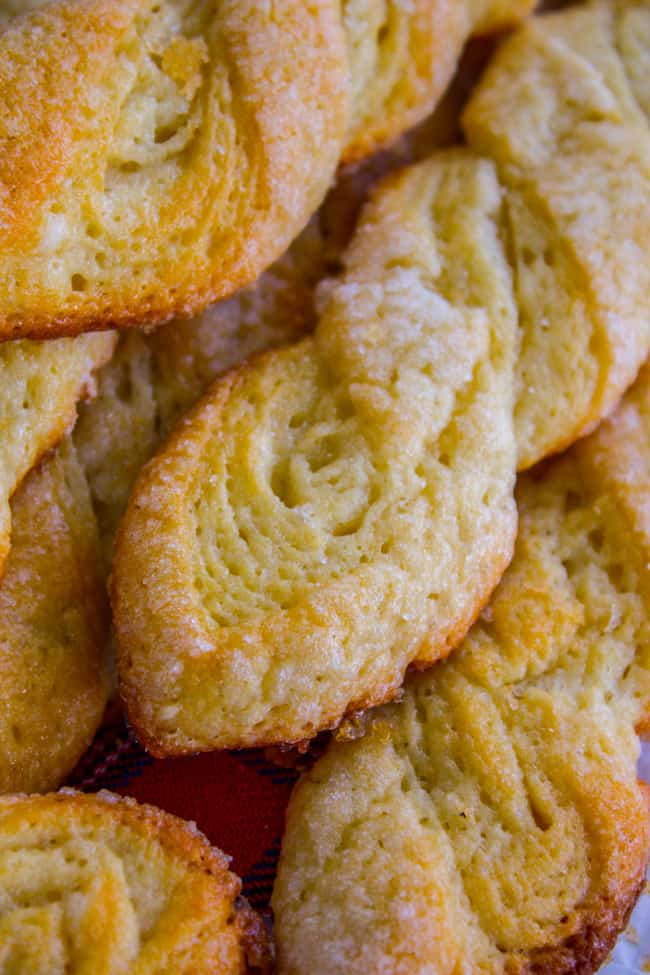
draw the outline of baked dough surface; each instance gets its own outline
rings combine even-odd
[[[333,176],[340,155],[348,113],[345,48],[339,6],[331,0],[284,0],[271,6],[255,0],[55,0],[12,20],[0,32],[0,279],[0,338],[15,336],[46,337],[111,326],[143,325],[193,313],[249,282],[281,255],[317,208]]]
[[[59,786],[90,745],[103,716],[110,689],[108,658],[109,611],[104,578],[100,570],[99,539],[85,476],[68,439],[27,477],[12,499],[12,543],[0,589],[0,686],[3,692],[0,713],[0,792],[44,791]]]
[[[105,975],[158,975],[161,971],[182,975],[239,975],[267,971],[268,947],[263,923],[245,904],[238,901],[240,882],[228,869],[228,859],[210,845],[194,826],[159,810],[104,791],[92,796],[67,791],[50,795],[0,798],[0,971],[5,975]]]
[[[650,316],[646,305],[650,284],[650,134],[647,112],[650,76],[650,5],[646,2],[595,0],[549,15],[533,17],[500,46],[464,111],[464,131],[471,146],[494,159],[506,193],[510,252],[513,262],[520,329],[515,416],[521,468],[527,468],[550,453],[561,450],[592,429],[613,410],[650,352]]]
[[[461,970],[497,973],[596,971],[621,932],[645,880],[650,839],[647,790],[636,781],[637,730],[647,729],[650,697],[650,477],[650,372],[646,371],[610,423],[569,456],[522,480],[518,490],[520,527],[515,556],[493,598],[462,646],[450,659],[407,683],[403,702],[373,712],[360,741],[333,744],[297,786],[290,803],[273,903],[281,975],[323,975],[327,972],[450,975]]]
[[[509,270],[500,241],[501,196],[492,165],[460,150],[412,168],[382,187],[368,207],[346,256],[343,278],[321,290],[322,313],[314,336],[260,358],[220,379],[182,422],[139,478],[119,531],[113,575],[113,594],[122,689],[130,716],[148,747],[158,754],[299,740],[338,722],[347,711],[379,702],[396,692],[409,662],[429,663],[446,654],[464,634],[508,563],[514,534],[512,392],[515,315]]]

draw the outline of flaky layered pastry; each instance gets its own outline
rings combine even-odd
[[[158,447],[183,412],[193,405],[216,377],[258,351],[298,339],[314,323],[313,291],[326,269],[326,246],[317,222],[313,220],[281,259],[252,285],[226,301],[213,305],[193,320],[174,320],[148,335],[132,333],[120,336],[114,357],[98,376],[97,396],[81,406],[73,440],[88,480],[100,530],[106,573],[110,564],[115,530],[139,470]]]
[[[472,33],[498,30],[524,17],[535,0],[418,0],[408,4],[370,0],[320,0],[313,4],[281,0],[270,17],[260,0],[227,0],[221,4],[143,0],[4,0],[0,5],[0,190],[4,213],[0,236],[0,336],[46,337],[100,327],[141,325],[195,312],[252,280],[286,249],[321,200],[339,158],[356,160],[387,144],[428,114],[439,101],[454,72],[464,44]]]
[[[550,17],[537,18],[505,44],[471,102],[464,121],[470,139],[492,153],[499,163],[507,219],[503,234],[513,269],[520,328],[516,415],[519,463],[523,467],[573,441],[610,410],[648,352],[649,332],[644,298],[648,263],[644,258],[648,204],[648,131],[643,111],[644,30],[649,9],[642,4],[597,3]],[[530,126],[522,120],[531,103],[539,117],[554,123]],[[527,166],[517,169],[509,157],[522,159],[525,150]],[[585,181],[584,192],[575,184],[576,174]]]
[[[140,466],[147,461],[180,413],[196,400],[213,377],[257,350],[300,336],[313,319],[313,288],[325,268],[325,243],[314,221],[285,256],[252,287],[189,321],[176,321],[147,336],[133,333],[120,336],[114,357],[97,375],[97,395],[81,405],[79,418],[71,436],[41,468],[30,475],[12,499],[13,525],[5,579],[0,584],[0,678],[4,707],[0,715],[0,792],[43,791],[60,786],[90,743],[100,721],[109,690],[107,663],[109,636],[108,608],[104,584],[110,570],[114,530]],[[47,363],[46,351],[86,343],[87,338],[46,343],[11,342],[0,349],[33,349]],[[93,340],[105,345],[109,336],[95,336]],[[37,402],[43,409],[44,395]]]
[[[165,320],[177,312],[189,314],[252,280],[285,250],[319,204],[339,159],[347,118],[346,58],[339,6],[331,0],[282,0],[271,8],[257,0],[199,0],[57,0],[9,21],[0,32],[0,232],[0,337],[24,335],[46,337],[114,324],[124,326]]]
[[[109,694],[107,651],[109,624],[108,603],[100,567],[98,534],[85,477],[68,440],[27,477],[12,499],[12,543],[0,589],[0,792],[43,791],[59,785],[89,746],[100,723]]]
[[[405,4],[399,0],[341,0],[350,73],[351,109],[344,160],[351,161],[361,158],[392,141],[400,134],[426,117],[440,100],[456,69],[464,44],[471,35],[496,31],[516,23],[534,7],[536,0],[418,0]]]
[[[500,240],[500,193],[491,164],[459,151],[414,167],[384,187],[367,209],[347,254],[341,280],[326,287],[315,335],[292,347],[270,353],[220,380],[181,424],[139,478],[119,533],[112,580],[122,688],[131,719],[147,746],[158,754],[301,739],[339,721],[346,711],[378,702],[393,694],[411,661],[430,662],[445,654],[463,635],[509,561],[514,530],[512,388],[515,315],[509,271]]]
[[[0,719],[0,791],[45,791],[60,785],[92,739],[109,691],[104,665],[108,640],[107,607],[102,585],[110,570],[114,531],[139,468],[146,462],[182,411],[195,401],[214,377],[256,351],[299,337],[314,321],[313,290],[326,269],[329,236],[337,226],[337,241],[348,231],[338,227],[338,202],[335,215],[328,217],[326,232],[315,218],[290,249],[256,284],[189,321],[177,320],[147,336],[133,333],[120,336],[113,359],[96,375],[97,395],[83,404],[70,441],[17,492],[12,505],[18,513],[12,532],[12,547],[5,583],[1,586],[0,677],[7,707]],[[336,198],[342,206],[355,203],[364,192],[365,185],[337,189]],[[44,350],[46,344],[18,342],[3,348]],[[50,351],[85,343],[81,339],[49,343]],[[108,336],[91,340],[106,345]],[[98,530],[102,552],[98,558]]]
[[[24,477],[46,451],[57,443],[75,422],[78,401],[94,389],[94,372],[110,358],[115,340],[111,334],[86,336],[43,343],[27,341],[9,342],[0,345],[0,574],[9,549],[11,529],[10,498]]]
[[[388,152],[379,153],[364,166],[350,167],[341,173],[325,202],[287,252],[251,285],[190,320],[176,319],[150,333],[120,335],[112,361],[98,374],[97,396],[81,405],[73,439],[88,478],[108,570],[116,527],[139,470],[155,451],[183,413],[197,401],[215,378],[261,351],[299,339],[316,325],[315,293],[317,284],[339,263],[341,253],[351,239],[360,210],[371,189],[384,176],[453,142],[457,131],[460,94],[454,88],[424,125],[405,136]]]
[[[373,576],[377,524],[392,526],[378,511],[402,514],[403,496],[374,486],[378,456],[393,476],[395,430],[409,457],[408,409],[390,389],[404,369],[382,350],[382,392],[389,392],[390,409],[373,389],[373,413],[364,404],[369,377],[358,367],[367,347],[378,357],[382,339],[359,340],[363,328],[379,336],[394,307],[392,290],[404,286],[404,302],[416,307],[419,286],[440,288],[450,313],[464,314],[467,298],[464,274],[479,276],[456,219],[450,216],[432,232],[399,201],[406,222],[399,226],[398,206],[366,247],[379,289],[372,293],[354,255],[351,272],[323,292],[324,316],[314,340],[231,377],[213,389],[142,479],[125,525],[114,600],[123,646],[124,689],[135,722],[150,747],[159,752],[294,739],[337,721],[347,709],[377,703],[396,687],[406,662],[430,663],[442,652],[414,653],[417,626],[430,626],[430,611],[409,596],[406,627],[384,628],[371,652],[367,636],[400,593],[399,583]],[[519,319],[519,350],[515,412],[520,467],[573,441],[610,410],[636,372],[650,345],[650,319],[644,306],[649,263],[643,259],[650,205],[650,131],[633,96],[630,65],[643,65],[642,55],[619,54],[612,40],[643,7],[601,2],[532,22],[504,43],[464,115],[469,138],[495,155],[499,180],[498,261],[505,264],[497,315],[507,306]],[[333,448],[329,388],[338,389],[343,375],[353,407],[339,408]],[[439,534],[432,540],[422,528],[413,544],[407,531],[401,544],[438,561]],[[480,273],[476,302],[491,315],[495,313],[490,274]],[[356,437],[360,427],[364,446],[371,440],[357,404],[357,390],[373,424],[370,472]],[[456,608],[447,617],[457,621],[437,647],[450,646],[464,633]],[[522,118],[529,92],[540,119],[535,126],[524,125]],[[386,649],[394,638],[402,648],[399,666],[387,661]],[[530,164],[518,170],[503,158],[526,150]],[[590,191],[578,194],[575,173],[584,171]],[[401,272],[427,267],[414,284]],[[435,314],[423,302],[419,314],[435,322]],[[368,242],[370,233],[363,224],[358,241]],[[514,110],[502,112],[499,92]],[[437,166],[455,165],[453,152]],[[403,253],[409,238],[416,259]],[[504,71],[513,58],[519,71]]]
[[[334,744],[298,785],[291,800],[273,902],[281,975],[382,972],[397,975],[475,971],[490,973],[590,973],[601,964],[624,925],[644,882],[650,839],[646,788],[636,783],[637,730],[648,729],[650,684],[650,369],[646,371],[615,417],[573,454],[519,484],[520,528],[515,557],[493,599],[459,651],[451,659],[408,683],[403,702],[374,712],[360,741]]]
[[[646,303],[650,285],[650,130],[648,126],[650,79],[650,4],[645,0],[596,0],[547,16],[535,17],[502,44],[464,112],[464,130],[471,146],[495,160],[506,194],[510,254],[514,263],[521,341],[517,371],[516,425],[521,467],[529,467],[545,455],[564,448],[591,429],[612,410],[650,352],[650,317]]]
[[[83,975],[89,973],[107,975],[157,975],[163,971],[175,975],[240,975],[268,970],[268,945],[262,922],[238,896],[241,882],[228,869],[228,860],[192,825],[154,808],[107,792],[91,795],[68,793],[0,798],[0,972],[4,975]]]
[[[532,19],[503,44],[471,99],[464,116],[465,133],[471,145],[497,162],[507,216],[504,234],[508,256],[512,264],[520,330],[515,413],[520,468],[526,468],[584,435],[612,410],[633,379],[650,348],[650,326],[645,301],[650,283],[647,228],[650,224],[650,97],[650,5],[644,0],[603,0]],[[366,45],[371,45],[372,35],[364,30],[362,16],[355,20],[351,6],[348,37],[357,29]],[[363,46],[358,43],[359,87],[371,103],[373,88],[361,71]],[[447,5],[446,17],[467,20],[471,11],[462,4]],[[377,62],[368,56],[368,73],[377,72]],[[364,101],[355,99],[359,111]]]
[[[89,743],[100,717],[106,694],[106,678],[101,666],[107,646],[107,621],[100,581],[109,574],[115,528],[138,472],[181,413],[198,398],[214,377],[258,350],[297,338],[314,323],[313,292],[317,281],[324,276],[333,239],[338,249],[351,231],[348,213],[357,209],[372,177],[393,162],[392,156],[373,163],[372,171],[336,188],[325,211],[315,218],[283,257],[251,287],[189,321],[176,320],[148,335],[130,333],[120,336],[113,359],[97,374],[97,395],[81,405],[71,440],[79,463],[65,446],[67,472],[74,465],[74,505],[62,510],[41,487],[28,492],[34,503],[22,505],[20,491],[14,504],[26,513],[15,526],[6,589],[0,591],[0,605],[5,605],[1,642],[5,646],[4,668],[0,666],[7,704],[4,726],[0,718],[0,746],[6,760],[0,772],[0,791],[44,791],[59,785]],[[449,126],[434,123],[417,138],[428,146],[446,135]],[[58,458],[27,483],[49,484],[47,471],[63,469]],[[395,163],[409,156],[409,146],[401,147]],[[99,565],[97,558],[97,529],[103,550]],[[74,344],[68,340],[50,344],[52,348]],[[89,491],[95,518],[90,511]]]

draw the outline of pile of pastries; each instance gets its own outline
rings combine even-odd
[[[606,958],[644,886],[650,851],[650,795],[635,773],[640,737],[650,729],[650,4],[650,0],[588,0],[542,11],[523,0],[0,0],[0,778],[0,975],[229,975],[276,970],[281,975],[590,975]],[[335,731],[326,750],[299,779],[290,802],[274,893],[272,930],[248,907],[227,861],[190,823],[109,793],[86,795],[60,788],[89,745],[116,694],[141,742],[156,757],[257,746],[307,747],[320,732]],[[471,37],[474,54],[457,67]]]

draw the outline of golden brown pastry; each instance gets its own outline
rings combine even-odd
[[[460,93],[455,87],[425,123],[399,141],[390,151],[377,154],[365,165],[343,170],[319,211],[287,251],[260,279],[229,299],[209,307],[195,319],[176,319],[150,333],[121,335],[112,362],[99,373],[97,394],[90,402],[81,404],[73,438],[88,478],[101,533],[107,570],[111,559],[114,533],[138,472],[184,412],[197,401],[216,377],[258,352],[296,340],[316,325],[315,288],[332,268],[337,269],[342,253],[352,236],[363,203],[378,180],[406,164],[429,155],[435,147],[451,144],[457,134]]]
[[[351,161],[368,156],[426,117],[440,100],[455,72],[465,42],[474,34],[492,32],[514,24],[534,7],[536,0],[415,0],[407,4],[398,0],[342,0],[342,12],[350,70],[351,110],[344,160]]]
[[[645,299],[650,283],[647,228],[650,222],[650,5],[646,0],[601,0],[531,20],[502,45],[468,105],[463,122],[470,145],[495,159],[503,186],[507,219],[504,233],[513,267],[520,328],[520,347],[517,365],[516,422],[520,467],[524,469],[582,436],[613,409],[650,350],[650,323]],[[470,8],[462,3],[446,5],[447,17],[468,18]],[[359,83],[370,99],[373,89],[364,78]],[[367,45],[370,41],[360,20],[357,26]]]
[[[116,340],[112,334],[85,336],[46,343],[26,341],[0,343],[0,574],[9,549],[11,528],[10,498],[24,477],[46,451],[55,445],[74,424],[79,400],[94,391],[95,371],[110,358]]]
[[[136,476],[180,413],[196,400],[213,377],[257,350],[297,337],[313,322],[313,288],[325,271],[327,247],[317,221],[313,221],[285,255],[251,287],[189,321],[175,321],[149,335],[120,335],[115,356],[97,375],[97,396],[82,404],[71,442],[29,478],[12,503],[17,512],[7,578],[0,590],[0,681],[7,706],[0,720],[0,791],[42,791],[59,786],[89,744],[100,720],[108,691],[106,665],[109,620],[102,585],[110,570],[114,530]],[[55,349],[88,341],[80,339],[43,343],[11,343],[3,348]],[[336,193],[351,199],[349,188]],[[90,340],[106,344],[108,335]],[[98,528],[103,553],[98,557]]]
[[[99,538],[85,478],[69,441],[65,442],[27,477],[12,499],[12,543],[0,591],[0,792],[42,791],[58,786],[73,768],[91,742],[100,723],[109,693],[107,650],[109,622],[104,580],[99,565]]]
[[[7,581],[6,598],[13,600],[4,617],[5,670],[0,669],[9,705],[3,726],[0,720],[0,749],[7,759],[0,773],[0,791],[44,790],[58,786],[88,744],[99,720],[108,687],[101,665],[107,642],[107,620],[100,582],[110,571],[114,530],[136,476],[180,414],[199,397],[213,377],[257,350],[299,337],[314,322],[313,290],[326,269],[332,236],[339,248],[349,231],[347,213],[356,209],[370,178],[393,162],[392,156],[373,162],[373,173],[337,188],[325,212],[315,218],[283,257],[252,286],[189,321],[175,321],[148,335],[132,333],[120,336],[114,358],[97,375],[97,396],[81,405],[72,440],[79,461],[66,459],[67,470],[74,463],[78,513],[74,521],[62,517],[58,538],[51,518],[60,507],[51,506],[48,517],[37,518],[34,507],[48,496],[38,489],[29,493],[35,500],[16,529],[11,566],[19,564],[28,583],[17,590],[13,568]],[[447,109],[443,127],[433,122],[417,139],[430,145],[449,131]],[[73,643],[62,640],[57,622],[63,617],[80,620]],[[89,512],[88,489],[98,524],[102,548],[101,566],[97,562],[97,525]],[[33,479],[41,486],[52,469],[63,470],[57,459]],[[37,673],[41,652],[53,667]],[[407,146],[400,148],[399,161],[409,155]],[[74,342],[48,343],[51,350]],[[62,561],[52,551],[56,544],[62,553]],[[77,720],[66,722],[68,710]],[[40,530],[29,531],[33,520]],[[78,479],[86,476],[88,488]],[[34,342],[33,349],[46,348]]]
[[[640,29],[650,16],[650,3],[628,0],[595,0],[546,16],[534,17],[502,44],[465,110],[464,127],[470,145],[494,159],[507,193],[509,250],[514,262],[521,342],[517,371],[516,427],[522,468],[555,451],[562,449],[592,428],[613,409],[650,351],[650,316],[646,307],[650,281],[650,132],[646,115],[650,85],[650,31]]]
[[[402,133],[424,119],[440,100],[455,71],[465,43],[471,36],[496,32],[512,26],[525,17],[535,6],[535,0],[414,0],[407,4],[397,0],[340,0],[339,7],[345,35],[350,104],[346,138],[343,143],[343,158],[345,162],[357,161],[390,144]],[[0,26],[11,24],[19,13],[27,13],[45,5],[51,0],[0,0]]]
[[[257,284],[189,321],[176,321],[147,336],[133,333],[120,336],[114,357],[97,375],[97,396],[82,405],[73,434],[39,470],[32,473],[14,496],[12,542],[5,580],[0,585],[0,686],[5,707],[0,716],[0,791],[43,791],[59,786],[88,746],[101,719],[109,689],[107,667],[109,624],[104,582],[109,573],[114,529],[139,468],[149,457],[178,415],[198,397],[213,376],[257,350],[298,336],[313,319],[313,286],[325,270],[325,248],[317,223],[313,222],[289,251]],[[22,358],[33,367],[35,353],[41,353],[40,363],[51,361],[56,350],[92,342],[107,345],[107,335],[40,343],[7,343],[0,350],[32,349],[34,356]],[[36,405],[43,410],[47,398],[41,394]]]
[[[150,747],[160,752],[293,740],[337,721],[348,709],[378,703],[395,689],[406,662],[430,663],[458,640],[473,612],[449,614],[457,622],[442,640],[441,622],[433,623],[432,650],[414,652],[417,627],[430,627],[431,616],[419,599],[426,585],[421,567],[413,571],[422,586],[409,586],[406,628],[380,630],[373,668],[367,666],[366,633],[400,595],[399,583],[373,575],[375,533],[362,531],[371,522],[391,532],[392,519],[376,515],[384,506],[401,513],[402,498],[374,485],[379,456],[392,476],[396,463],[392,445],[409,412],[397,395],[385,409],[378,392],[369,416],[382,419],[370,438],[356,404],[357,386],[366,397],[367,373],[355,370],[365,353],[357,329],[381,336],[387,316],[382,295],[404,285],[403,303],[389,301],[397,320],[418,304],[418,286],[432,281],[462,316],[468,294],[462,279],[473,259],[449,211],[431,233],[424,210],[416,217],[404,195],[397,203],[368,248],[375,278],[358,269],[322,291],[325,312],[314,341],[274,356],[216,385],[142,478],[124,527],[115,583],[115,602],[123,649],[124,688],[135,724]],[[520,467],[578,438],[617,401],[650,347],[650,324],[645,311],[643,250],[650,207],[650,134],[612,42],[615,9],[603,2],[535,21],[504,44],[464,116],[470,138],[495,155],[499,171],[497,235],[514,275],[503,269],[501,298],[483,293],[478,302],[497,313],[516,308],[520,326],[516,415]],[[382,394],[403,374],[377,338],[369,350],[381,360]],[[529,87],[540,124],[515,127],[500,100],[525,113]],[[421,527],[410,545],[415,565],[434,544]],[[503,155],[526,150],[531,162],[517,177]],[[574,177],[583,158],[592,193],[578,194]],[[342,375],[353,407],[325,406],[339,396]],[[385,654],[395,638],[402,648],[397,667]],[[414,285],[400,272],[426,267]],[[522,423],[522,415],[544,417],[548,425]],[[598,371],[598,396],[584,377]],[[452,153],[437,160],[442,168],[460,158]],[[369,470],[361,445],[372,441]],[[639,257],[628,275],[625,256]],[[545,382],[530,385],[535,367]],[[358,240],[370,240],[370,231],[362,225]],[[332,604],[329,587],[344,601]],[[520,71],[505,71],[510,58]],[[351,572],[359,588],[348,586]]]
[[[120,336],[115,356],[99,375],[97,397],[83,405],[72,437],[88,480],[100,530],[106,573],[110,564],[114,534],[136,476],[184,411],[194,404],[214,378],[256,352],[299,338],[314,322],[313,291],[326,269],[326,246],[317,221],[313,220],[284,256],[253,285],[224,302],[217,303],[192,320],[174,320],[150,334],[132,333]]]
[[[647,727],[650,701],[650,477],[650,373],[648,369],[611,422],[568,457],[519,483],[520,530],[514,558],[491,602],[459,651],[448,661],[409,682],[402,703],[378,710],[368,720],[365,737],[352,743],[334,743],[298,785],[291,800],[273,902],[280,975],[323,975],[331,972],[451,975],[461,970],[494,973],[593,973],[620,934],[644,882],[650,841],[647,790],[636,783],[637,728]]]
[[[228,858],[211,846],[195,826],[154,808],[104,791],[93,796],[67,791],[43,796],[0,797],[0,972],[4,975],[146,975],[240,975],[268,970],[269,950],[262,921],[238,897],[241,881],[228,870]]]
[[[259,0],[227,0],[215,13],[208,3],[88,0],[1,0],[0,13],[0,196],[6,214],[0,232],[0,336],[41,337],[75,333],[92,327],[139,325],[193,313],[254,279],[289,244],[321,200],[339,157],[355,161],[386,145],[433,110],[452,77],[468,36],[496,30],[522,19],[535,0],[417,0],[410,4],[372,0],[321,0],[311,5],[284,0],[270,19]]]
[[[221,379],[179,426],[138,480],[119,534],[113,574],[113,596],[122,688],[130,717],[146,745],[157,754],[298,740],[338,722],[347,711],[379,702],[395,692],[410,661],[431,662],[446,654],[464,634],[509,561],[514,530],[513,484],[512,381],[515,314],[509,270],[500,241],[501,194],[491,164],[462,151],[436,157],[387,183],[367,208],[345,259],[345,274],[321,293],[322,311],[315,335],[288,349],[271,352]]]
[[[252,280],[284,251],[320,203],[338,163],[347,119],[346,61],[339,6],[331,0],[284,0],[273,5],[273,16],[261,0],[224,0],[217,5],[203,0],[57,0],[8,22],[0,34],[0,260],[0,337],[69,335],[92,327],[140,325],[196,311]]]

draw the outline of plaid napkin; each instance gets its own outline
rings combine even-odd
[[[269,762],[261,751],[217,752],[193,757],[161,760],[152,760],[124,723],[103,728],[67,784],[85,791],[108,789],[159,807],[184,819],[194,821],[211,842],[232,857],[232,869],[243,878],[243,892],[255,908],[262,911],[268,908],[282,836],[285,810],[297,772]]]

